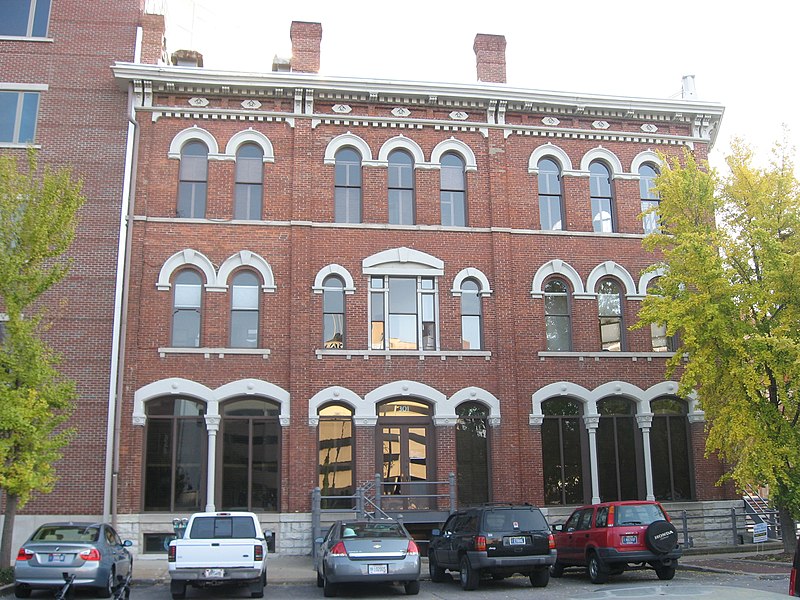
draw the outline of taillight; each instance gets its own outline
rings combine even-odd
[[[176,546],[172,545],[170,545],[168,549],[168,562],[176,562]]]
[[[614,525],[615,505],[612,504],[609,508],[607,523],[607,526],[610,527]]]
[[[259,561],[263,560],[263,547],[261,544],[258,544],[254,545],[254,559],[255,561]]]
[[[409,541],[407,549],[407,555],[419,555],[419,551],[418,547],[415,542],[416,541],[410,540]]]
[[[347,556],[347,552],[344,543],[341,541],[334,545],[330,552],[330,555],[335,556]]]
[[[100,552],[95,548],[85,550],[79,553],[79,557],[85,561],[100,561],[101,559]]]
[[[24,548],[20,548],[16,560],[19,561],[25,561],[30,560],[34,556],[34,552],[31,551]]]
[[[486,537],[482,536],[475,536],[474,541],[476,551],[487,551],[487,542]]]
[[[556,549],[554,536],[552,533],[548,535],[548,546],[550,550]]]

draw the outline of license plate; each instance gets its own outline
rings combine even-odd
[[[61,563],[65,562],[65,554],[61,553],[56,554],[54,553],[48,555],[48,562],[57,562]]]
[[[517,537],[510,537],[509,540],[509,545],[524,545],[525,543],[525,538],[524,536],[521,536]]]
[[[388,564],[369,564],[368,567],[368,575],[383,575],[388,574]]]
[[[226,575],[224,569],[206,569],[204,572],[204,577],[210,579],[218,578],[222,578]]]
[[[622,544],[637,544],[638,540],[638,536],[634,535],[625,535],[627,536],[622,536]]]

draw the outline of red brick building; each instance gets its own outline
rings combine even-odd
[[[80,213],[80,228],[69,254],[74,261],[70,276],[46,296],[48,339],[63,358],[61,370],[78,384],[79,404],[71,424],[78,431],[74,442],[66,449],[54,493],[34,496],[16,522],[15,539],[27,538],[35,524],[56,515],[109,515],[111,511],[112,447],[109,443],[114,426],[116,387],[115,357],[120,317],[117,280],[121,223],[127,192],[125,173],[128,136],[128,94],[117,85],[110,67],[117,60],[137,60],[137,31],[143,20],[163,18],[142,15],[142,0],[120,0],[104,3],[101,11],[91,3],[70,0],[17,0],[0,3],[0,152],[24,158],[29,144],[38,149],[40,165],[71,166],[74,176],[82,180],[86,201]]]
[[[31,68],[4,74],[4,81],[45,82],[35,139],[51,161],[80,165],[90,197],[79,242],[70,315],[56,323],[83,395],[76,420],[82,429],[61,475],[58,511],[49,496],[30,504],[32,514],[104,514],[143,552],[159,553],[173,517],[204,509],[250,509],[275,531],[277,551],[296,554],[310,551],[312,490],[319,486],[324,507],[348,507],[356,488],[377,480],[384,508],[424,531],[453,497],[459,505],[484,501],[528,501],[544,506],[555,519],[574,504],[613,498],[659,498],[672,507],[708,507],[728,496],[714,484],[722,472],[718,463],[704,459],[703,413],[663,373],[674,344],[656,327],[631,330],[640,303],[657,273],[645,272],[658,258],[642,250],[642,237],[657,221],[639,214],[659,201],[648,187],[660,164],[659,153],[673,155],[688,147],[705,159],[724,111],[720,105],[692,99],[662,100],[536,92],[505,84],[505,38],[479,34],[475,39],[478,84],[455,84],[327,77],[319,76],[321,25],[296,22],[291,27],[293,58],[262,74],[203,70],[195,53],[182,53],[177,67],[157,64],[163,53],[163,20],[140,12],[137,2],[96,26],[115,24],[102,60],[88,59],[98,72],[71,68],[69,77],[39,74],[34,48],[53,48],[52,64],[73,56],[54,33],[51,45],[1,38],[28,53]],[[48,123],[46,111],[89,107],[99,107],[89,122],[107,124],[103,132],[87,129],[85,111],[71,128],[88,137],[80,146]],[[54,1],[49,30],[74,13]],[[74,76],[75,80],[51,106],[48,95]],[[63,27],[82,31],[83,16],[73,16]],[[86,98],[71,107],[69,92]]]

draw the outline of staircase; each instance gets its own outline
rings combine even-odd
[[[767,534],[769,539],[776,540],[781,539],[780,526],[777,511],[770,506],[767,500],[760,495],[758,491],[752,485],[746,484],[743,494],[743,498],[746,515],[753,524],[767,523]]]

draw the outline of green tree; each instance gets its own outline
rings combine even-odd
[[[681,394],[696,393],[706,416],[708,435],[705,453],[718,455],[730,468],[727,474],[741,489],[747,484],[767,484],[784,526],[784,548],[794,551],[794,522],[800,515],[800,245],[800,195],[792,161],[784,145],[776,145],[768,167],[756,168],[751,148],[737,141],[726,161],[731,173],[723,177],[685,151],[682,159],[668,159],[655,185],[661,199],[658,209],[660,230],[644,239],[645,247],[662,252],[664,274],[656,280],[654,293],[644,300],[636,327],[649,327],[650,323],[665,323],[669,335],[678,334],[679,349],[668,365],[671,373],[680,372]]]
[[[57,369],[58,357],[43,339],[43,307],[36,301],[66,275],[70,264],[64,255],[74,238],[78,211],[83,203],[80,183],[73,181],[68,169],[39,171],[35,152],[30,150],[25,166],[9,155],[0,156],[0,301],[7,317],[0,352],[0,485],[5,495],[5,517],[0,546],[0,568],[11,565],[11,547],[15,516],[35,491],[50,492],[57,478],[53,467],[73,432],[64,426],[76,398],[75,384],[61,376]]]

